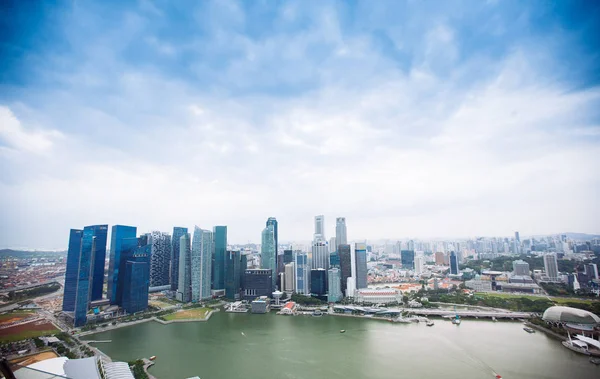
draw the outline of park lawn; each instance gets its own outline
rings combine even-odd
[[[189,319],[205,319],[208,313],[212,309],[208,308],[192,308],[190,309],[186,309],[182,310],[163,316],[166,321],[178,320]]]
[[[497,297],[506,299],[510,299],[525,298],[532,300],[547,300],[547,297],[543,296],[537,296],[522,294],[499,293],[494,293],[496,292],[491,293],[485,292],[478,292],[474,294],[476,295],[474,296],[490,297]]]
[[[153,300],[154,301],[149,301],[149,304],[155,307],[157,307],[161,309],[164,309],[173,306],[174,305],[163,301]]]
[[[43,336],[56,334],[61,331],[57,329],[52,324],[48,323],[43,325],[36,326],[30,329],[17,326],[13,328],[7,328],[2,330],[2,334],[0,336],[0,342],[10,342],[19,341],[25,339]]]
[[[553,301],[559,304],[574,303],[578,303],[589,304],[599,300],[589,299],[570,298],[558,297],[550,297]]]

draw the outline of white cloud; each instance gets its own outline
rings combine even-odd
[[[53,145],[53,140],[61,137],[61,133],[55,130],[46,131],[42,130],[33,130],[29,131],[24,128],[21,123],[9,108],[5,106],[0,106],[0,138],[5,141],[9,148],[16,149],[22,151],[34,153],[43,153],[49,151]]]

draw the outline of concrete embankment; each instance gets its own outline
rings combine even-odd
[[[555,332],[547,328],[543,327],[539,325],[528,322],[525,322],[525,326],[526,325],[532,328],[545,333],[550,336],[561,341],[566,339],[566,337]]]

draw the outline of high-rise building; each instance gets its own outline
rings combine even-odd
[[[528,276],[530,275],[529,264],[526,262],[522,260],[515,260],[517,261],[513,261],[513,275],[522,276]]]
[[[368,287],[367,282],[367,267],[366,244],[364,243],[355,243],[356,277],[356,289],[362,289]]]
[[[107,284],[107,298],[109,299],[111,304],[121,304],[122,288],[119,288],[119,276],[122,284],[123,273],[120,273],[122,254],[123,250],[131,249],[137,247],[137,241],[136,237],[137,231],[136,227],[120,225],[113,225],[111,229],[111,239],[109,263],[109,268]],[[122,242],[126,239],[125,246]]]
[[[549,279],[553,281],[557,281],[559,277],[558,265],[557,261],[557,257],[555,253],[551,253],[543,256],[544,262],[544,266],[546,275]]]
[[[283,255],[283,261],[284,265],[290,263],[294,262],[294,255],[292,250],[291,249],[289,250],[284,250]]]
[[[352,276],[352,263],[351,246],[347,244],[339,244],[338,247],[338,252],[340,263],[341,286],[341,290],[345,295],[347,288],[347,282],[348,278]]]
[[[401,253],[401,258],[402,268],[408,270],[413,270],[414,268],[414,260],[415,254],[413,250],[402,250]]]
[[[337,268],[330,268],[328,271],[328,295],[327,302],[337,302],[342,300],[343,296],[341,288],[341,271]]]
[[[315,216],[315,233],[314,240],[318,239],[325,240],[325,225],[324,216],[322,215],[317,215],[319,216]]]
[[[188,229],[184,227],[174,227],[173,230],[171,249],[171,262],[170,266],[171,270],[170,275],[171,291],[178,291],[179,270],[180,240],[182,236],[188,233]]]
[[[81,247],[83,232],[83,230],[71,229],[70,234],[68,248],[66,268],[62,310],[66,312],[73,312],[74,310],[78,276],[81,253]]]
[[[328,248],[329,246],[329,253],[331,254],[335,252],[337,248],[336,242],[336,238],[335,237],[331,237],[329,241]]]
[[[148,243],[151,247],[150,281],[150,287],[170,285],[170,272],[171,250],[171,237],[168,233],[164,233],[159,231],[153,231],[148,237]]]
[[[269,217],[266,222],[266,226],[267,228],[270,224],[273,228],[275,244],[275,248],[276,256],[279,252],[278,247],[278,223],[275,217]]]
[[[212,289],[219,290],[225,289],[225,278],[226,264],[225,266],[227,247],[227,226],[215,226],[213,229],[213,249],[212,260],[213,258],[212,267]]]
[[[419,275],[423,273],[425,270],[425,257],[421,255],[417,255],[415,259],[415,273]]]
[[[241,263],[241,255],[240,251],[227,251],[225,259],[225,295],[227,299],[234,300],[239,300],[240,294],[240,279],[241,273],[240,274]]]
[[[327,294],[327,283],[328,279],[327,275],[327,270],[321,268],[318,269],[312,269],[311,272],[311,287],[310,285],[311,294],[317,296],[322,296]]]
[[[211,275],[212,253],[212,232],[195,226],[191,251],[191,302],[197,302],[211,298]]]
[[[450,254],[450,274],[453,275],[458,275],[458,270],[459,266],[458,262],[458,258],[455,252],[453,250]]]
[[[345,217],[340,217],[336,218],[336,246],[339,245],[346,244],[348,243],[347,238],[347,234],[346,221]]]
[[[191,238],[189,232],[180,237],[179,245],[180,249],[178,263],[179,263],[178,276],[178,287],[176,295],[177,300],[186,303],[191,301],[191,280],[192,275],[191,256]]]
[[[308,259],[307,255],[301,252],[297,251],[295,253],[296,282],[295,287],[295,292],[299,294],[306,295],[310,295],[310,282],[310,269],[308,265]]]
[[[285,269],[284,282],[283,289],[286,293],[290,293],[294,292],[295,280],[295,276],[296,272],[295,268],[295,264],[294,262],[290,262],[285,265]]]
[[[262,232],[261,255],[261,269],[270,269],[272,273],[277,273],[277,266],[275,245],[274,230],[273,225],[269,224],[264,228]],[[277,279],[277,275],[271,275],[273,281],[272,285],[273,289],[276,285]]]
[[[590,263],[585,265],[585,269],[588,280],[598,280],[599,278],[597,264],[593,263]]]
[[[273,290],[272,281],[272,273],[271,269],[246,269],[244,276],[245,287],[244,290],[244,300],[253,300],[258,297],[263,296],[271,297]]]
[[[337,252],[335,252],[330,254],[329,259],[330,263],[330,267],[335,267],[339,268],[340,266],[340,258]]]
[[[91,297],[91,292],[93,280],[93,255],[96,248],[95,244],[96,240],[93,229],[87,227],[83,229],[83,233],[76,284],[76,289],[74,311],[74,326],[79,327],[85,325],[87,321],[87,313]]]
[[[435,264],[438,265],[443,265],[445,264],[444,253],[442,252],[436,252],[435,255]]]
[[[124,262],[123,267],[119,270],[124,271],[122,289],[122,299],[121,304],[124,310],[130,314],[146,310],[148,306],[148,304],[151,244],[128,249],[122,252],[127,255],[120,262]],[[131,239],[126,239],[123,241],[131,241]]]
[[[95,241],[94,245],[92,275],[91,301],[99,300],[102,299],[104,284],[105,265],[107,248],[106,249],[107,239],[108,225],[94,225],[92,226],[88,226],[83,229],[88,228],[92,230]]]
[[[316,269],[321,268],[327,270],[329,267],[329,252],[326,241],[320,239],[316,239],[312,245],[312,257],[311,268]]]

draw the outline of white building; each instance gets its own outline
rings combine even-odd
[[[361,303],[373,304],[390,303],[395,303],[393,302],[402,303],[402,292],[398,290],[386,288],[387,289],[362,289],[356,290],[354,298],[356,302]]]
[[[558,270],[557,257],[555,253],[550,253],[543,256],[544,264],[544,265],[546,276],[552,281],[558,281],[559,279],[559,274]]]
[[[337,302],[343,299],[343,295],[341,289],[341,271],[335,267],[328,270],[328,302]]]
[[[191,252],[191,302],[199,302],[202,300],[211,298],[211,275],[212,253],[212,232],[208,230],[204,230],[195,225],[192,243]]]
[[[346,293],[346,297],[354,297],[356,289],[355,278],[353,277],[348,277],[347,280]]]
[[[284,273],[285,271],[284,280],[284,284],[283,288],[285,292],[290,294],[295,291],[294,290],[296,279],[295,274],[296,276],[295,264],[296,263],[292,262],[285,265],[285,268]]]
[[[321,268],[327,270],[329,267],[329,263],[330,257],[329,250],[327,244],[324,240],[320,239],[316,239],[313,243],[312,250],[312,254],[311,269],[317,269]]]
[[[465,284],[467,288],[472,289],[477,292],[488,292],[492,291],[492,285],[491,281],[481,280],[480,278],[476,278],[472,280],[465,281]]]
[[[419,275],[423,273],[425,270],[425,260],[424,256],[420,255],[419,255],[415,257],[415,274]]]

